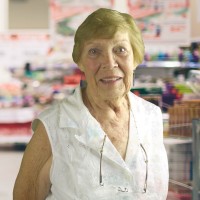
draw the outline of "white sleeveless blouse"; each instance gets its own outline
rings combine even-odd
[[[111,142],[108,137],[106,138],[101,159],[100,151],[103,144],[103,139],[105,134],[100,125],[90,113],[83,103],[81,95],[81,90],[79,86],[74,93],[61,102],[42,112],[38,117],[43,123],[46,129],[51,145],[53,155],[53,159],[50,174],[50,178],[52,185],[51,192],[45,200],[166,200],[168,189],[168,164],[166,152],[163,143],[162,115],[160,109],[156,106],[131,93],[128,94],[131,105],[129,138],[125,161],[123,160],[118,152]],[[101,162],[102,180],[103,186],[99,185],[100,179],[100,164]],[[37,120],[33,121],[33,132]],[[143,190],[146,183],[147,189],[145,194]],[[144,161],[148,158],[148,164]]]

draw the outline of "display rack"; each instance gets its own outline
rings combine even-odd
[[[169,78],[173,79],[176,72],[177,73],[186,74],[184,75],[188,76],[188,73],[192,70],[196,70],[200,69],[200,63],[192,63],[173,61],[148,61],[150,62],[146,62],[137,67],[136,72],[135,74],[136,78],[142,76],[147,75],[145,76],[150,76],[154,78],[163,79]]]
[[[192,137],[185,138],[183,137],[179,138],[175,137],[165,138],[164,141],[168,156],[169,166],[169,172],[170,176],[169,183],[169,189],[168,200],[174,199],[195,200],[200,200],[200,153],[199,149],[200,139],[200,118],[192,120]]]
[[[143,62],[141,65],[141,67],[156,67],[171,68],[178,68],[176,67],[181,68],[200,68],[200,63],[188,62],[172,61],[145,61],[147,62]]]
[[[200,153],[199,149],[200,139],[200,119],[195,119],[192,121],[193,133],[193,150],[192,148],[193,152],[193,190],[192,192],[193,200],[199,200],[200,198]]]
[[[169,171],[170,175],[168,196],[167,200],[173,200],[171,199],[182,200],[200,200],[200,153],[199,149],[200,139],[200,122],[199,115],[195,115],[190,118],[187,125],[184,120],[179,123],[175,122],[174,131],[177,133],[173,135],[169,135],[169,130],[173,126],[168,122],[166,138],[164,138],[164,143],[167,151],[169,164]],[[194,95],[188,93],[187,97],[196,97],[196,100],[199,100],[200,95],[199,90],[200,89],[199,85],[200,81],[199,76],[200,63],[195,63],[171,61],[153,61],[144,63],[136,69],[135,77],[145,82],[148,78],[155,81],[155,79],[172,80],[176,79],[176,81],[180,81],[175,76],[181,74],[184,78],[181,83],[186,84],[186,79],[189,88],[190,87]],[[177,129],[187,132],[189,128],[191,131],[188,135],[184,134],[179,134],[180,131]],[[179,121],[184,117],[180,115],[176,117]],[[195,111],[196,114],[199,113],[199,107]],[[188,108],[191,108],[190,104]],[[185,115],[188,117],[190,115]],[[144,78],[146,75],[146,79]],[[175,114],[177,115],[177,111]]]
[[[22,108],[7,108],[1,109],[0,116],[0,146],[19,144],[27,144],[30,139],[32,135],[31,128],[31,122],[35,116],[35,110],[31,107],[26,107]]]

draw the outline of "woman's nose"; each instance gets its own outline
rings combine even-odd
[[[109,52],[105,54],[102,56],[102,61],[101,61],[103,69],[104,68],[113,68],[118,66],[117,60],[116,59],[116,55],[112,52],[113,53]]]

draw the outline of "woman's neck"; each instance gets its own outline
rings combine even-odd
[[[90,95],[90,93],[85,89],[84,88],[82,92],[83,100],[83,101],[85,105],[89,110],[94,117],[97,118],[102,117],[106,117],[107,119],[111,118],[119,117],[121,116],[128,111],[129,111],[129,101],[127,95],[125,96],[113,99],[104,100],[94,95],[95,96]]]

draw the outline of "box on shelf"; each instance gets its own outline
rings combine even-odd
[[[165,138],[164,142],[168,157],[169,167],[169,178],[173,180],[182,182],[191,181],[192,179],[192,140],[188,139],[189,140],[181,139]]]
[[[167,200],[192,200],[192,193],[190,189],[188,189],[191,185],[192,181],[192,139],[186,139],[166,138],[164,139],[165,147],[167,152],[169,165],[169,176],[170,180],[169,189]],[[185,187],[181,186],[181,185],[185,185],[189,187]]]
[[[200,100],[196,99],[194,100],[184,100],[176,102],[175,102],[174,106],[168,108],[169,118],[169,136],[188,137],[192,137],[192,120],[200,118]]]

